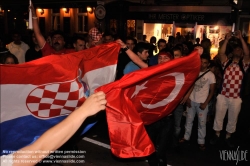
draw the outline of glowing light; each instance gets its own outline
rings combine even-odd
[[[69,8],[62,8],[62,9],[65,13],[69,13]]]
[[[92,13],[92,11],[93,11],[91,7],[87,7],[87,11],[90,13]]]
[[[37,9],[37,10],[42,16],[44,14],[44,10],[42,9]]]

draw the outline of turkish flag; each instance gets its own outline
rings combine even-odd
[[[109,84],[100,87],[95,91],[105,91],[108,103],[106,110],[109,133],[111,144],[111,149],[114,155],[123,158],[138,157],[147,156],[154,151],[154,147],[145,130],[144,125],[148,125],[170,114],[178,104],[198,75],[200,71],[200,58],[197,51],[195,51],[188,56],[170,61],[170,62],[165,63],[143,69],[127,74],[119,80]]]
[[[109,44],[100,45],[90,49],[63,55],[51,55],[26,63],[15,65],[0,65],[1,78],[0,81],[0,97],[1,122],[0,126],[1,130],[1,146],[0,150],[2,154],[11,150],[17,150],[31,143],[36,138],[40,136],[44,132],[64,119],[69,114],[82,104],[85,100],[97,87],[114,81],[118,54],[120,49],[119,43],[111,43]],[[85,127],[84,132],[88,131]]]

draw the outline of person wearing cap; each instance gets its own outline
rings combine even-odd
[[[88,43],[88,47],[90,48],[100,44],[102,44],[102,35],[103,35],[100,30],[100,25],[98,21],[96,21],[94,22],[95,26],[94,27],[90,29],[88,35],[89,35],[88,38],[89,36]]]
[[[223,127],[224,120],[227,110],[228,112],[228,120],[226,128],[227,134],[226,132],[226,137],[225,141],[230,148],[234,147],[234,143],[233,143],[231,135],[236,131],[236,126],[238,118],[239,113],[241,109],[242,99],[242,95],[241,87],[243,87],[243,80],[245,77],[245,73],[250,65],[250,56],[249,49],[247,45],[242,36],[241,31],[237,30],[233,38],[236,39],[240,42],[233,48],[231,61],[226,54],[226,50],[228,45],[233,36],[231,32],[225,35],[225,39],[219,51],[218,58],[220,59],[222,66],[222,73],[223,79],[220,92],[217,97],[216,111],[213,128],[215,131],[215,135],[210,141],[211,144],[216,144],[220,139],[220,134]]]
[[[158,54],[158,64],[161,64],[169,61],[173,59],[173,57],[170,52],[162,51]]]
[[[43,35],[41,34],[35,10],[33,5],[32,3],[30,7],[32,14],[32,22],[35,36],[37,40],[37,42],[42,52],[42,55],[45,56],[53,54],[60,55],[70,53],[76,51],[73,49],[68,49],[64,48],[65,44],[65,38],[63,32],[58,30],[53,32],[51,36],[52,43],[52,47],[49,43],[47,43]]]

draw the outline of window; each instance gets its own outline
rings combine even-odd
[[[135,20],[127,20],[127,36],[129,36],[134,37],[135,35]]]
[[[86,32],[88,31],[87,22],[88,24],[88,19],[86,11],[87,10],[83,8],[79,8],[78,11],[78,18],[77,16],[78,22],[78,27],[77,31],[81,33]]]
[[[63,20],[63,28],[65,33],[68,34],[70,33],[70,17],[64,17]]]

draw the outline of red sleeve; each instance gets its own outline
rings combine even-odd
[[[46,42],[44,46],[41,50],[42,51],[42,55],[43,57],[46,56],[53,54],[52,53],[53,48]]]

